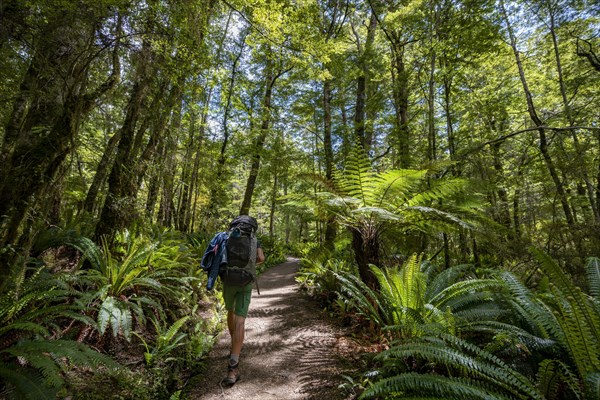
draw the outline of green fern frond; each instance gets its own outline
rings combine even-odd
[[[499,291],[503,288],[503,283],[496,279],[469,279],[467,280],[457,282],[439,292],[435,297],[429,299],[429,302],[442,309],[452,304],[452,302],[462,298],[466,295],[472,296],[476,293]]]
[[[470,320],[473,321],[461,326],[461,332],[470,332],[478,334],[487,334],[490,336],[494,336],[500,334],[506,334],[517,339],[521,343],[525,344],[527,348],[534,349],[539,351],[544,350],[549,350],[557,344],[554,340],[539,337],[517,326],[497,321],[489,320],[484,320],[483,318],[480,320]]]
[[[426,284],[424,275],[420,270],[420,258],[415,254],[410,257],[404,264],[400,272],[402,278],[397,280],[398,288],[397,288],[400,294],[405,300],[405,307],[416,309],[422,309],[424,305],[425,284]]]
[[[368,217],[376,217],[377,220],[388,221],[396,221],[400,220],[400,216],[385,209],[378,207],[368,206],[360,207],[352,211],[353,214],[358,215],[364,215]]]
[[[44,381],[43,377],[39,372],[16,365],[5,365],[0,360],[0,380],[7,386],[5,394],[13,399],[38,400],[55,400],[58,391],[56,388],[47,386]]]
[[[109,295],[103,302],[98,312],[98,328],[101,335],[105,333],[109,325],[115,338],[121,331],[126,339],[130,341],[130,336],[132,324],[132,317],[130,309],[120,301]]]
[[[342,192],[347,194],[352,197],[360,199],[362,206],[372,206],[376,204],[376,191],[377,183],[380,179],[378,175],[372,170],[371,163],[368,157],[361,146],[355,146],[347,157],[342,179],[335,179],[336,185]]]
[[[377,358],[387,359],[386,363],[395,363],[408,357],[414,357],[425,360],[436,365],[443,365],[458,372],[463,376],[468,376],[484,383],[485,386],[490,385],[496,386],[501,392],[508,393],[512,392],[516,396],[526,396],[531,399],[542,399],[541,395],[527,378],[510,368],[499,359],[491,354],[455,337],[441,334],[447,343],[440,342],[438,338],[424,337],[403,344],[381,353]]]
[[[425,299],[431,299],[438,295],[442,290],[448,287],[452,284],[458,281],[459,278],[465,277],[467,271],[473,267],[471,265],[461,264],[446,269],[435,275],[428,273],[427,274],[429,280],[427,283],[427,289],[425,295]]]
[[[382,380],[369,387],[360,397],[360,399],[365,399],[389,394],[403,397],[408,395],[411,398],[418,393],[422,396],[435,396],[435,398],[473,400],[479,399],[486,400],[508,400],[512,398],[496,392],[490,394],[490,390],[484,386],[480,386],[474,381],[467,379],[446,377],[437,375],[428,374],[407,373]]]
[[[591,399],[596,399],[600,398],[600,372],[594,372],[585,377],[586,394],[586,398]]]
[[[59,388],[64,382],[61,373],[63,365],[61,363],[65,360],[75,365],[97,367],[100,365],[104,365],[110,368],[118,368],[119,366],[115,361],[110,358],[91,349],[83,344],[74,341],[60,340],[29,340],[20,342],[15,345],[0,352],[25,359],[31,367],[40,371],[43,375],[48,386]]]
[[[172,324],[166,332],[162,335],[161,336],[165,341],[170,342],[173,338],[187,321],[190,317],[186,316],[179,319]]]
[[[570,389],[577,399],[582,397],[579,379],[571,373],[568,366],[560,360],[546,359],[540,363],[537,374],[537,385],[541,393],[549,400],[556,399],[560,399],[564,398],[564,389],[566,388]]]
[[[505,310],[485,296],[480,296],[476,294],[462,304],[454,305],[450,305],[447,309],[452,310],[452,314],[458,319],[465,322],[476,321],[492,321],[497,320],[504,316],[508,315],[509,311]]]
[[[413,207],[429,205],[440,200],[448,199],[460,193],[465,191],[469,183],[467,180],[458,178],[453,178],[451,179],[442,179],[432,180],[430,186],[424,191],[413,196],[406,204],[407,207]]]
[[[381,207],[384,203],[388,203],[398,205],[406,203],[411,195],[416,189],[421,181],[427,174],[427,170],[413,170],[403,169],[401,170],[391,170],[381,174],[381,179],[377,189],[378,196],[380,200],[377,206]]]
[[[465,229],[473,229],[474,226],[466,221],[460,218],[455,214],[450,213],[443,210],[437,209],[432,207],[420,206],[411,206],[409,207],[405,207],[404,210],[409,211],[416,211],[420,215],[439,220],[443,222],[454,224],[461,227]]]
[[[512,308],[520,318],[521,323],[528,327],[535,335],[545,338],[553,338],[557,339],[564,336],[556,320],[556,318],[550,309],[536,298],[532,292],[527,288],[511,273],[505,272],[500,276],[507,286],[512,295],[512,300],[511,302]]]
[[[340,272],[334,274],[340,282],[340,288],[339,295],[346,300],[350,301],[357,306],[359,313],[367,317],[379,326],[384,326],[385,324],[379,311],[381,309],[385,308],[379,300],[375,292],[357,277],[350,273]]]
[[[586,323],[585,312],[575,305],[572,297],[557,302],[555,314],[558,322],[564,333],[558,340],[562,340],[562,344],[569,352],[574,363],[576,364],[581,376],[584,376],[591,372],[600,370],[600,361],[598,351],[599,344],[595,337],[592,327]]]
[[[564,333],[556,339],[561,341],[570,354],[579,371],[581,377],[586,376],[591,372],[600,370],[600,356],[597,351],[600,346],[600,317],[586,295],[572,282],[553,259],[539,250],[531,249],[532,253],[536,256],[544,273],[550,278],[552,291],[554,295],[554,311],[557,321]]]

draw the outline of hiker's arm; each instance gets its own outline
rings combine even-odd
[[[265,261],[265,257],[262,248],[258,247],[257,250],[256,264],[261,264]]]

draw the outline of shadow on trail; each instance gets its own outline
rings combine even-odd
[[[208,368],[203,380],[190,390],[190,398],[197,399],[325,399],[333,400],[337,398],[336,391],[340,370],[337,365],[337,360],[333,354],[333,348],[336,342],[336,330],[319,318],[321,311],[304,295],[298,291],[294,278],[298,268],[298,260],[291,260],[264,272],[259,279],[260,295],[254,291],[246,324],[246,336],[240,360],[242,379],[232,387],[222,390],[219,383],[226,373],[226,360],[229,350],[229,334],[224,331],[209,358]]]

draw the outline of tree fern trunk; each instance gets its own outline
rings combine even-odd
[[[369,267],[369,263],[380,267],[379,243],[377,235],[373,236],[371,233],[352,228],[352,245],[356,263],[357,263],[361,280],[370,287],[375,290],[379,290],[379,285],[376,277]]]

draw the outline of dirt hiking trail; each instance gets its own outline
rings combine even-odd
[[[260,296],[254,288],[246,325],[246,334],[240,360],[241,379],[232,387],[220,386],[220,381],[226,374],[226,365],[229,352],[230,339],[227,328],[220,336],[208,359],[208,367],[203,377],[197,378],[190,390],[189,397],[194,400],[227,399],[259,399],[263,400],[276,399],[320,399],[335,400],[341,398],[337,388],[341,382],[339,376],[342,371],[334,351],[337,339],[341,334],[339,329],[323,320],[322,312],[312,300],[298,290],[294,277],[299,267],[299,260],[290,258],[287,262],[271,268],[259,277]]]

